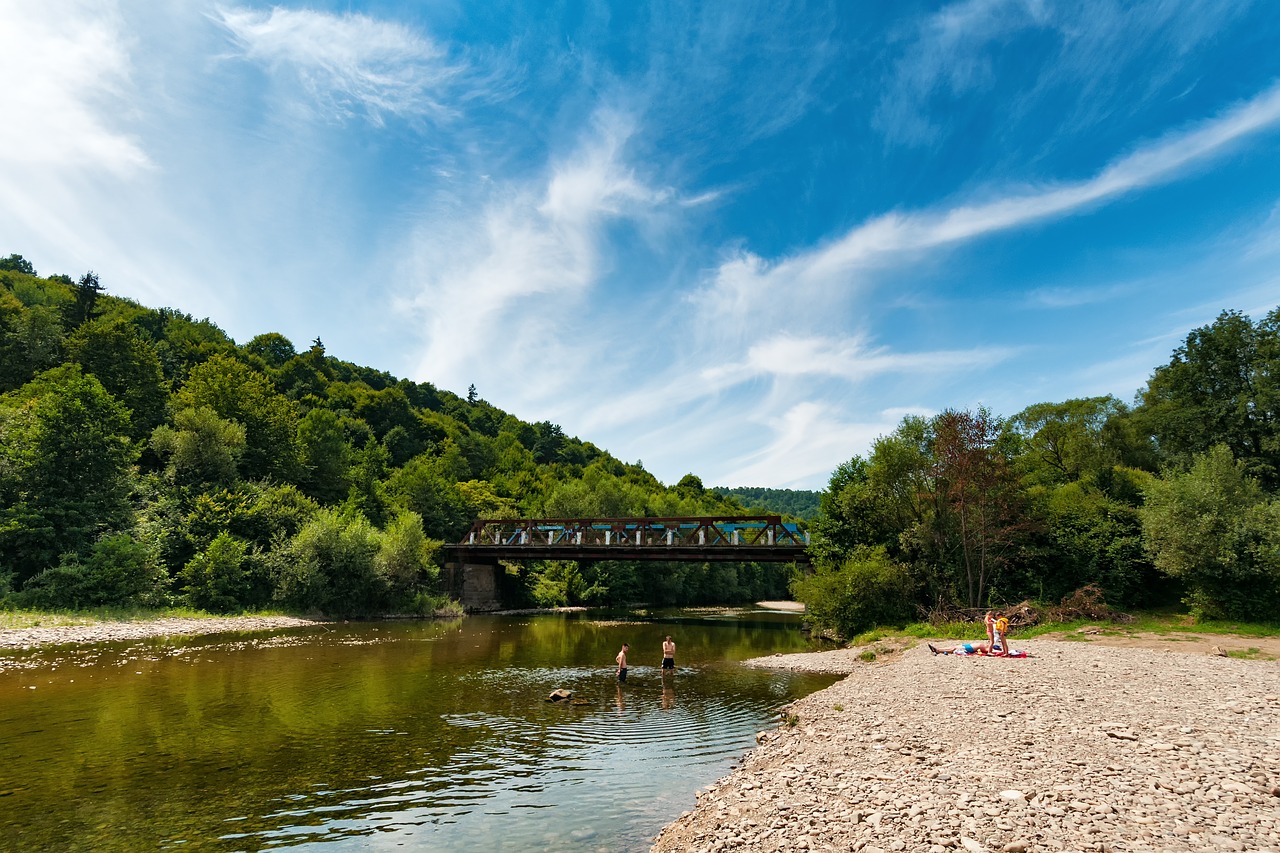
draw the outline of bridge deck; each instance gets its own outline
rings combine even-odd
[[[808,562],[808,551],[802,546],[787,546],[685,547],[679,546],[667,547],[615,545],[611,546],[560,546],[446,545],[443,549],[445,559],[451,562],[469,562],[484,563],[496,560],[564,560],[587,561],[613,560],[634,561],[727,562]]]
[[[780,516],[725,517],[612,518],[578,519],[478,519],[461,542],[444,547],[447,561],[485,563],[500,560],[563,560],[592,561],[607,560],[716,562],[808,562],[808,536],[792,523],[783,523]]]

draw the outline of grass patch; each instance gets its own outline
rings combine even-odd
[[[1271,655],[1262,653],[1259,647],[1250,647],[1245,650],[1229,650],[1225,653],[1227,657],[1250,660],[1262,659],[1263,660],[1271,660],[1275,658]]]
[[[872,662],[876,660],[877,656],[876,652],[870,649],[862,651],[858,656],[858,659],[865,662]]]
[[[1135,622],[1123,626],[1127,632],[1139,632],[1161,634],[1175,634],[1184,633],[1220,635],[1229,634],[1251,637],[1273,637],[1280,636],[1280,623],[1250,622],[1231,620],[1203,620],[1189,614],[1155,613],[1138,613]]]
[[[1221,620],[1200,620],[1190,614],[1163,612],[1136,613],[1133,623],[1112,623],[1081,619],[1065,622],[1048,622],[1009,631],[1011,640],[1022,640],[1052,634],[1064,634],[1066,640],[1087,641],[1087,637],[1078,634],[1079,629],[1089,626],[1096,627],[1096,635],[1121,637],[1139,634],[1153,634],[1170,639],[1194,639],[1198,637],[1181,635],[1236,635],[1255,638],[1280,637],[1280,623],[1257,623]],[[889,637],[906,637],[918,639],[969,640],[984,638],[984,627],[980,621],[933,624],[925,622],[912,623],[902,627],[878,627],[855,637],[851,645],[869,645]]]
[[[936,625],[929,623],[920,622],[911,624],[899,631],[902,635],[919,639],[963,639],[984,634],[984,628],[981,622],[960,622],[944,623]]]

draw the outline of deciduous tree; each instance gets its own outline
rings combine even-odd
[[[153,345],[139,334],[137,327],[120,319],[103,319],[84,323],[67,339],[66,352],[68,359],[79,363],[86,372],[96,376],[106,389],[130,411],[132,426],[131,435],[136,439],[143,439],[164,419],[168,391],[158,354]]]
[[[1187,467],[1192,457],[1222,443],[1268,491],[1280,486],[1280,308],[1256,326],[1242,312],[1224,311],[1212,324],[1192,331],[1168,364],[1156,369],[1143,396],[1142,418],[1156,439],[1162,454],[1172,463]]]
[[[133,523],[129,500],[136,450],[128,438],[130,426],[127,410],[107,392],[96,378],[83,374],[78,366],[65,366],[45,372],[19,390],[0,398],[0,491],[0,563],[14,568],[19,581],[56,564],[61,553],[84,554],[102,534],[125,531]]]
[[[974,413],[948,410],[933,421],[933,484],[937,507],[933,528],[939,558],[958,565],[957,585],[963,599],[971,608],[984,605],[990,583],[1015,554],[1026,521],[1015,477],[1005,457],[997,447],[1002,424],[986,410],[981,409]]]
[[[1149,482],[1142,518],[1147,547],[1157,568],[1187,584],[1187,604],[1206,617],[1273,620],[1280,611],[1280,501],[1268,500],[1256,479],[1247,474],[1245,464],[1233,459],[1227,445],[1217,445],[1205,454],[1196,456],[1189,470]]]
[[[239,461],[244,451],[246,430],[241,424],[221,418],[210,406],[184,408],[175,414],[173,427],[163,424],[156,428],[151,437],[151,447],[166,464],[166,473],[173,482],[183,485],[228,485],[236,479]]]
[[[175,398],[177,406],[195,408],[206,406],[214,410],[219,417],[239,423],[245,428],[245,448],[240,469],[243,476],[253,478],[273,476],[291,482],[299,472],[296,445],[297,415],[293,404],[276,391],[267,377],[232,357],[218,354],[193,368]]]

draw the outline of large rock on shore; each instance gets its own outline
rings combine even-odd
[[[933,656],[923,647],[908,650],[890,664],[859,665],[846,680],[789,706],[779,727],[761,735],[762,744],[734,772],[699,795],[697,806],[658,835],[653,851],[927,851],[931,853],[1049,851],[1280,851],[1280,663],[1039,640],[1026,643],[1036,657],[1024,660]]]

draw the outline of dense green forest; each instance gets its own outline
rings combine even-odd
[[[857,455],[835,470],[812,528],[817,571],[797,580],[792,589],[819,623],[850,635],[875,624],[899,623],[948,606],[985,607],[1029,599],[1054,603],[1075,589],[1094,584],[1115,607],[1149,607],[1180,603],[1201,617],[1276,621],[1280,616],[1280,308],[1258,322],[1232,310],[1190,333],[1165,365],[1158,366],[1131,407],[1110,396],[1037,404],[1005,419],[987,411],[946,411],[932,418],[906,417],[892,434],[879,438],[865,458]]]
[[[723,496],[735,498],[750,511],[787,514],[800,519],[810,520],[816,516],[820,507],[820,492],[804,490],[780,489],[752,487],[713,487],[712,491]]]
[[[466,397],[330,357],[319,338],[302,351],[280,334],[266,332],[239,346],[214,324],[169,308],[152,309],[112,295],[95,274],[41,277],[21,255],[0,259],[0,597],[20,607],[187,604],[219,612],[268,606],[323,613],[424,612],[440,604],[436,552],[442,541],[457,541],[475,517],[683,516],[744,512],[740,502],[705,489],[694,474],[667,488],[638,464],[629,464],[547,422],[527,423],[483,401],[472,388]],[[787,566],[652,564],[548,563],[510,568],[529,604],[731,602],[786,595]]]
[[[12,605],[38,607],[188,604],[217,612],[269,606],[325,613],[427,612],[441,603],[436,552],[478,516],[684,516],[769,511],[812,519],[814,569],[791,577],[785,565],[546,563],[509,568],[528,604],[729,603],[785,595],[789,586],[816,622],[845,633],[951,606],[982,607],[1030,599],[1050,602],[1090,584],[1121,608],[1183,603],[1203,616],[1274,620],[1280,611],[1280,308],[1258,322],[1231,310],[1188,335],[1130,406],[1110,396],[1038,404],[1008,418],[981,409],[905,418],[895,431],[837,468],[813,515],[812,493],[762,489],[706,489],[693,473],[672,486],[549,423],[527,423],[483,401],[472,387],[466,397],[332,358],[318,339],[301,351],[279,333],[265,333],[239,345],[214,324],[169,308],[151,309],[109,294],[96,275],[41,277],[21,255],[0,259],[0,597]]]

